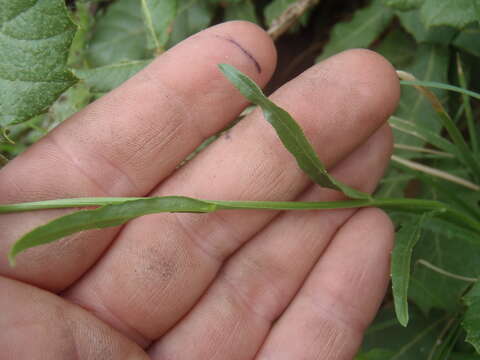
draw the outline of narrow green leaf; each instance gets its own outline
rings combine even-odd
[[[141,199],[137,200],[125,201],[121,203],[103,206],[93,210],[82,210],[63,216],[33,230],[25,235],[16,242],[11,249],[8,256],[11,264],[15,264],[15,257],[21,252],[29,248],[52,242],[74,233],[90,229],[98,229],[120,225],[130,220],[140,216],[161,212],[197,212],[201,213],[208,212],[215,210],[216,206],[213,204],[194,199],[183,197],[170,196],[169,197]]]
[[[427,213],[409,223],[403,225],[396,235],[395,245],[392,254],[391,274],[392,282],[392,286],[395,308],[395,312],[398,320],[402,326],[407,326],[409,320],[408,303],[408,289],[410,280],[411,262],[413,249],[420,238],[422,225]]]
[[[462,324],[467,333],[466,341],[472,344],[478,353],[480,354],[480,280],[472,288],[464,298],[464,301],[468,308],[465,314]]]
[[[173,22],[176,16],[177,8],[177,0],[141,0],[141,3],[148,40],[151,45],[150,47],[154,48],[158,54],[163,52],[171,34]]]
[[[69,49],[76,31],[76,27],[69,17],[63,0],[45,0],[41,1],[27,0],[0,0],[0,128],[25,121],[46,110],[58,97],[62,93],[76,82],[76,79],[66,66]]]
[[[106,93],[119,86],[150,63],[150,61],[144,60],[139,60],[137,61],[128,61],[91,69],[82,69],[74,70],[75,75],[86,83],[90,88],[91,92],[98,96]]]
[[[480,179],[480,165],[473,155],[463,136],[463,135],[458,127],[445,109],[436,95],[418,82],[416,81],[408,81],[403,83],[408,83],[414,86],[420,93],[426,97],[437,114],[440,119],[442,124],[448,133],[458,150],[459,158],[473,173],[474,177],[476,180]],[[467,91],[463,89],[455,87],[460,92]]]
[[[350,198],[363,199],[371,199],[370,195],[349,187],[330,176],[300,127],[295,121],[287,112],[276,105],[267,98],[259,87],[247,76],[232,66],[227,64],[218,65],[221,70],[237,89],[251,102],[261,107],[266,120],[273,126],[283,144],[286,148],[295,158],[300,168],[316,183],[322,186],[341,191]]]
[[[402,80],[399,82],[403,85],[418,86],[428,87],[431,88],[442,89],[458,93],[472,97],[476,99],[480,100],[480,94],[476,92],[460,87],[444,83],[431,81],[412,81]]]
[[[340,22],[335,25],[331,32],[330,39],[317,61],[320,61],[342,51],[352,48],[368,47],[377,39],[390,23],[393,17],[393,11],[389,8],[384,6],[381,0],[374,0],[370,5],[355,12],[352,19],[347,22]]]
[[[471,147],[474,153],[477,153],[479,149],[478,140],[477,130],[472,108],[469,97],[466,93],[462,93],[462,100],[465,111],[465,115],[467,122],[470,144],[471,142]],[[457,65],[457,72],[461,89],[464,90],[467,88],[467,81],[463,67],[460,55],[457,53],[456,61]],[[479,98],[480,100],[480,94],[478,94]]]

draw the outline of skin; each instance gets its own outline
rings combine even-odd
[[[292,359],[352,359],[361,343],[363,332],[376,314],[388,283],[389,259],[393,238],[392,223],[380,209],[290,212],[252,211],[226,211],[209,214],[164,214],[144,216],[122,227],[87,232],[31,250],[19,256],[16,268],[9,267],[6,255],[9,247],[22,233],[68,211],[62,210],[0,215],[0,318],[0,347],[4,359],[153,359],[162,360],[195,359],[275,360]],[[324,201],[342,199],[342,194],[312,185],[280,143],[270,125],[256,111],[178,171],[174,168],[205,139],[227,125],[248,104],[216,68],[218,63],[231,63],[264,87],[275,69],[276,55],[273,43],[261,29],[247,22],[231,22],[215,26],[188,39],[159,57],[148,67],[126,83],[72,117],[0,171],[0,204],[68,197],[103,196],[185,195],[207,199]],[[367,50],[349,50],[314,66],[275,92],[271,98],[295,117],[334,176],[348,184],[364,191],[373,191],[387,166],[392,147],[391,131],[385,123],[399,101],[399,85],[393,67],[379,55]]]

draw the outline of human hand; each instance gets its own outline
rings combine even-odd
[[[2,359],[202,359],[274,360],[293,359],[352,359],[360,345],[363,332],[376,313],[387,286],[393,231],[388,217],[378,209],[291,212],[249,211],[226,211],[207,214],[157,214],[137,219],[122,227],[84,232],[52,244],[34,248],[19,256],[15,268],[9,267],[6,254],[13,241],[32,228],[68,211],[60,210],[0,215],[0,318]],[[331,201],[343,199],[341,194],[311,184],[257,109],[186,165],[175,171],[178,164],[203,141],[230,123],[247,103],[218,70],[217,63],[230,63],[264,86],[275,68],[275,48],[266,34],[253,24],[232,21],[201,32],[166,53],[126,83],[72,117],[0,171],[0,204],[58,198],[109,196],[183,195],[206,199]],[[277,91],[272,98],[298,121],[334,177],[364,191],[373,191],[388,162],[392,144],[390,130],[384,123],[398,102],[399,86],[393,68],[381,57],[365,49],[345,52],[316,65]]]

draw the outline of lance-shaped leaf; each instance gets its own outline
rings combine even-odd
[[[215,210],[216,205],[199,200],[183,197],[169,196],[171,197],[151,198],[127,201],[118,204],[106,205],[93,210],[81,210],[58,218],[42,226],[36,228],[19,239],[12,247],[8,256],[11,264],[15,264],[15,257],[21,252],[29,248],[49,243],[69,235],[85,230],[94,229],[98,229],[120,225],[130,220],[144,215],[162,212],[197,212],[201,213]]]
[[[369,199],[370,195],[349,187],[330,176],[300,127],[288,112],[279,107],[272,102],[265,96],[260,88],[247,76],[232,66],[227,64],[218,65],[221,70],[232,83],[248,100],[262,109],[265,118],[274,128],[283,144],[286,148],[295,158],[300,168],[316,183],[324,187],[342,191],[346,195],[351,198],[362,199]]]
[[[76,27],[70,19],[63,0],[0,0],[0,127],[5,127],[9,125],[25,121],[46,110],[58,97],[62,93],[75,83],[76,79],[66,66],[69,49],[76,31]]]
[[[461,324],[467,333],[466,341],[470,342],[475,348],[478,353],[480,353],[480,282],[477,282],[468,293],[464,298],[465,303],[468,308],[465,314],[463,323]]]
[[[401,325],[407,326],[409,320],[408,303],[408,289],[410,280],[411,262],[413,249],[420,238],[422,225],[425,219],[430,214],[427,213],[403,225],[396,235],[395,245],[392,254],[391,272],[393,296],[394,297],[395,311],[397,318]]]

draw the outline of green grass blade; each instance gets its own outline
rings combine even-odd
[[[399,84],[410,86],[418,86],[442,89],[466,95],[476,99],[480,100],[480,94],[476,92],[452,85],[437,82],[413,80],[401,80]]]
[[[108,205],[92,210],[82,210],[58,218],[42,226],[36,228],[19,239],[12,247],[8,255],[11,264],[15,264],[15,257],[21,252],[29,248],[49,243],[75,233],[86,230],[93,229],[98,229],[121,225],[128,221],[137,217],[149,214],[161,212],[197,212],[201,213],[215,211],[216,205],[199,200],[183,197],[169,196],[171,197],[153,198],[149,198]]]
[[[259,87],[247,76],[232,66],[227,64],[222,64],[218,66],[227,78],[248,100],[262,109],[265,118],[274,128],[283,144],[286,148],[295,158],[300,168],[316,183],[324,187],[342,191],[346,195],[351,198],[360,199],[367,199],[371,198],[369,194],[364,193],[350,187],[342,183],[330,176],[300,127],[292,117],[284,110],[276,105],[267,98]]]
[[[472,171],[474,179],[478,181],[480,178],[480,165],[474,157],[461,132],[434,93],[427,89],[426,86],[432,87],[432,85],[437,83],[424,82],[416,81],[413,75],[403,72],[396,72],[403,79],[408,79],[407,81],[403,80],[403,84],[412,85],[429,100],[432,106],[439,116],[451,139],[458,149],[460,160]],[[449,85],[441,84],[451,89],[456,88],[458,92],[465,93],[464,89]],[[472,93],[479,97],[480,99],[480,94]],[[473,96],[471,91],[468,96]]]
[[[410,280],[411,260],[413,249],[420,238],[421,232],[421,228],[427,214],[432,213],[425,213],[425,214],[411,222],[404,224],[396,235],[395,245],[392,254],[391,272],[393,296],[394,298],[395,312],[398,320],[402,326],[407,326],[409,320],[408,303],[408,289]]]
[[[471,103],[468,95],[464,93],[461,94],[467,122],[468,129],[469,133],[469,136],[471,143],[473,151],[477,153],[479,149],[478,142],[478,138],[475,121],[473,114]],[[463,89],[466,89],[467,85],[467,81],[465,75],[460,57],[457,52],[457,71],[459,79],[460,84]]]
[[[400,118],[396,116],[391,116],[389,120],[389,125],[393,128],[411,135],[417,137],[442,150],[453,155],[458,157],[458,151],[456,147],[453,143],[434,132],[418,123]]]

